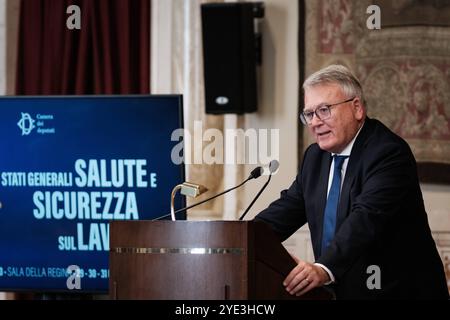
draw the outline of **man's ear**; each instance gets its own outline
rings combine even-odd
[[[365,108],[361,101],[359,97],[356,97],[353,101],[353,105],[355,117],[358,120],[362,120],[364,116],[365,111],[364,107]]]

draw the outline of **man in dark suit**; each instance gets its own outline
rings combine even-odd
[[[316,287],[328,285],[334,290],[337,299],[406,298],[448,298],[448,294],[444,270],[429,227],[418,179],[415,159],[407,143],[378,121],[367,117],[362,89],[358,80],[346,67],[333,65],[312,74],[304,83],[305,101],[301,119],[318,142],[307,147],[299,173],[289,189],[282,191],[280,197],[254,219],[268,223],[282,242],[308,222],[316,262],[310,263],[297,259],[298,264],[284,280],[285,289],[292,294],[301,295]]]

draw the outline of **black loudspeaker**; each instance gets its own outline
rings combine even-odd
[[[263,3],[259,2],[235,2],[231,3],[210,3],[201,5],[203,41],[204,72],[206,113],[213,114],[235,113],[240,114],[257,111],[257,85],[256,70],[260,54],[260,39],[255,32],[255,18],[261,18],[264,14]]]

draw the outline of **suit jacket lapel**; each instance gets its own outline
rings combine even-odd
[[[329,176],[329,172],[332,160],[331,154],[328,152],[323,152],[321,161],[321,165],[320,174],[318,182],[318,193],[315,200],[316,200],[318,212],[317,216],[318,220],[317,226],[321,229],[316,231],[318,236],[318,241],[313,241],[314,250],[317,254],[317,257],[319,257],[321,253],[321,247],[323,232],[323,224],[325,205],[326,207],[327,193]]]
[[[365,144],[373,129],[373,120],[366,118],[365,123],[353,146],[347,167],[345,176],[343,184],[341,191],[340,200],[338,208],[336,226],[336,231],[339,230],[340,225],[341,225],[350,212],[350,191],[353,181],[358,170],[362,156],[362,154],[365,148]]]

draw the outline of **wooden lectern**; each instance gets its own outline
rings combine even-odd
[[[269,227],[260,222],[244,221],[112,221],[110,225],[110,299],[168,299],[196,300],[275,299],[331,299],[332,295],[324,288],[317,288],[302,297],[293,297],[286,292],[282,284],[283,280],[296,264],[294,260],[284,248]]]

